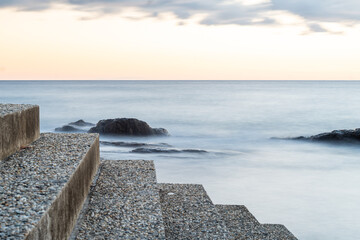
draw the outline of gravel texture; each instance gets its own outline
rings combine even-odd
[[[249,211],[245,206],[241,205],[215,205],[222,218],[225,222],[230,234],[230,239],[249,240],[260,240],[267,239],[267,230],[263,227],[261,225],[253,215]]]
[[[0,116],[5,116],[5,115],[20,111],[22,111],[33,107],[36,105],[24,104],[0,104]]]
[[[263,227],[267,230],[269,234],[269,238],[267,239],[286,240],[297,240],[297,239],[284,225],[276,224],[262,224]]]
[[[248,240],[297,240],[283,225],[267,224],[260,224],[257,220],[249,211],[245,206],[239,205],[215,205],[224,220],[229,231],[230,236],[229,239]]]
[[[24,149],[19,151],[0,163],[0,239],[23,239],[26,234],[35,226],[67,182],[74,171],[82,159],[90,148],[91,144],[97,139],[97,134],[59,134],[45,133],[36,141]]]
[[[159,184],[160,188],[160,196],[166,235],[166,239],[228,239],[228,233],[225,224],[221,218],[212,202],[208,196],[202,185],[184,184]]]
[[[159,192],[156,182],[156,176],[153,162],[140,160],[136,161],[110,161],[106,160],[101,162],[98,178],[91,188],[88,198],[88,204],[81,221],[78,222],[76,239],[165,239],[165,232],[163,223],[160,203]]]

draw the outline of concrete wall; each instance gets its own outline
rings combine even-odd
[[[32,106],[27,109],[0,116],[0,161],[17,151],[23,146],[27,145],[38,139],[40,136],[39,111],[39,106]]]
[[[90,149],[82,160],[70,179],[39,222],[26,237],[25,239],[32,240],[53,240],[68,239],[72,231],[85,200],[89,192],[91,183],[94,176],[100,163],[99,142],[99,136],[91,146]]]

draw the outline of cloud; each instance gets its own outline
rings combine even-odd
[[[84,11],[97,12],[101,14],[112,14],[121,12],[125,7],[134,7],[146,13],[146,17],[155,17],[162,13],[172,13],[181,20],[186,19],[197,14],[204,14],[205,18],[201,22],[202,24],[211,25],[236,24],[241,25],[261,25],[278,24],[270,12],[279,10],[288,12],[302,17],[308,24],[309,29],[314,32],[322,32],[327,31],[315,22],[355,22],[360,21],[360,0],[354,0],[259,0],[254,2],[253,0],[225,0],[221,1],[217,0],[121,0],[0,0],[0,7],[14,7],[20,10],[34,11],[46,9],[51,7],[53,3],[59,3],[71,5],[78,10]]]
[[[308,24],[309,29],[313,32],[327,32],[327,30],[325,29],[320,25],[316,23],[311,23],[313,24]]]
[[[1,0],[0,3],[0,7],[15,7],[19,10],[26,11],[35,11],[44,10],[50,8],[52,3],[57,2],[63,2],[60,0],[61,1],[49,0],[42,0],[44,1],[36,0]]]
[[[308,20],[326,21],[330,22],[341,21],[360,21],[360,0],[318,0],[320,1],[312,0],[272,0],[272,8],[275,10],[285,10],[297,15],[301,16]]]

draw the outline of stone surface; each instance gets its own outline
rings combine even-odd
[[[224,222],[221,218],[202,185],[184,184],[159,184],[160,192],[161,205],[165,227],[166,239],[228,239],[229,236]]]
[[[140,136],[166,135],[168,135],[167,130],[162,128],[152,128],[145,122],[137,119],[131,118],[119,118],[115,119],[100,120],[97,125],[89,130],[90,133],[111,134],[119,135]]]
[[[241,205],[216,205],[217,209],[225,223],[229,231],[230,239],[249,240],[256,240],[267,239],[268,233],[267,235],[267,230],[263,227],[261,225],[253,215],[249,211],[245,206]]]
[[[165,239],[165,234],[161,210],[158,188],[156,184],[156,175],[154,165],[152,161],[108,161],[106,160],[101,163],[99,175],[97,180],[92,187],[88,199],[88,205],[82,217],[78,222],[76,232],[73,234],[75,239]]]
[[[0,163],[0,239],[67,239],[77,218],[79,212],[89,190],[92,178],[96,171],[99,161],[99,143],[97,134],[49,134],[41,134],[40,138],[26,148],[14,154]]]
[[[23,111],[33,107],[36,105],[24,104],[0,104],[0,117],[3,116],[17,112]]]
[[[274,240],[277,238],[268,238],[270,237],[266,228],[261,225],[258,221],[249,211],[245,206],[241,205],[216,205],[216,207],[225,222],[227,227],[229,231],[230,239],[249,240]]]
[[[250,212],[245,206],[241,205],[216,205],[217,209],[225,223],[229,231],[229,239],[246,240],[297,240],[283,225],[269,224],[260,224],[258,221]]]
[[[0,104],[0,161],[17,151],[39,138],[40,133],[39,120],[39,107],[35,105],[11,104]]]
[[[276,224],[262,224],[262,225],[267,231],[269,235],[268,239],[285,240],[297,240],[297,239],[284,225]]]

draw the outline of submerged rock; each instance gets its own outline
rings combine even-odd
[[[69,125],[64,125],[64,126],[57,128],[55,128],[55,131],[58,132],[85,132],[85,131],[74,127]]]
[[[135,153],[206,153],[208,152],[204,150],[192,149],[186,149],[180,150],[176,149],[172,149],[154,148],[137,148],[133,150],[130,152]]]
[[[173,147],[170,145],[165,143],[151,144],[146,143],[132,142],[116,142],[100,141],[100,143],[104,145],[108,145],[120,147],[135,147],[133,148],[142,147]]]
[[[286,139],[297,140],[308,140],[312,141],[331,142],[354,143],[360,143],[360,128],[358,128],[354,130],[335,130],[331,132],[321,133],[322,134],[315,135],[308,137],[301,136],[293,138],[288,138]]]
[[[84,127],[88,127],[96,125],[91,123],[90,123],[83,120],[77,120],[79,121],[68,123],[70,124],[65,125],[61,127],[55,128],[55,131],[60,132],[86,132],[87,129],[82,128]],[[76,128],[79,127],[81,128]]]
[[[88,126],[95,126],[95,124],[87,122],[85,122],[85,121],[81,119],[79,120],[78,121],[69,123],[68,125],[83,127]]]
[[[90,129],[89,133],[112,134],[118,135],[141,136],[149,136],[160,135],[164,136],[168,135],[168,131],[163,128],[151,128],[146,122],[133,118],[119,118],[115,119],[108,119],[99,121],[96,126]]]

